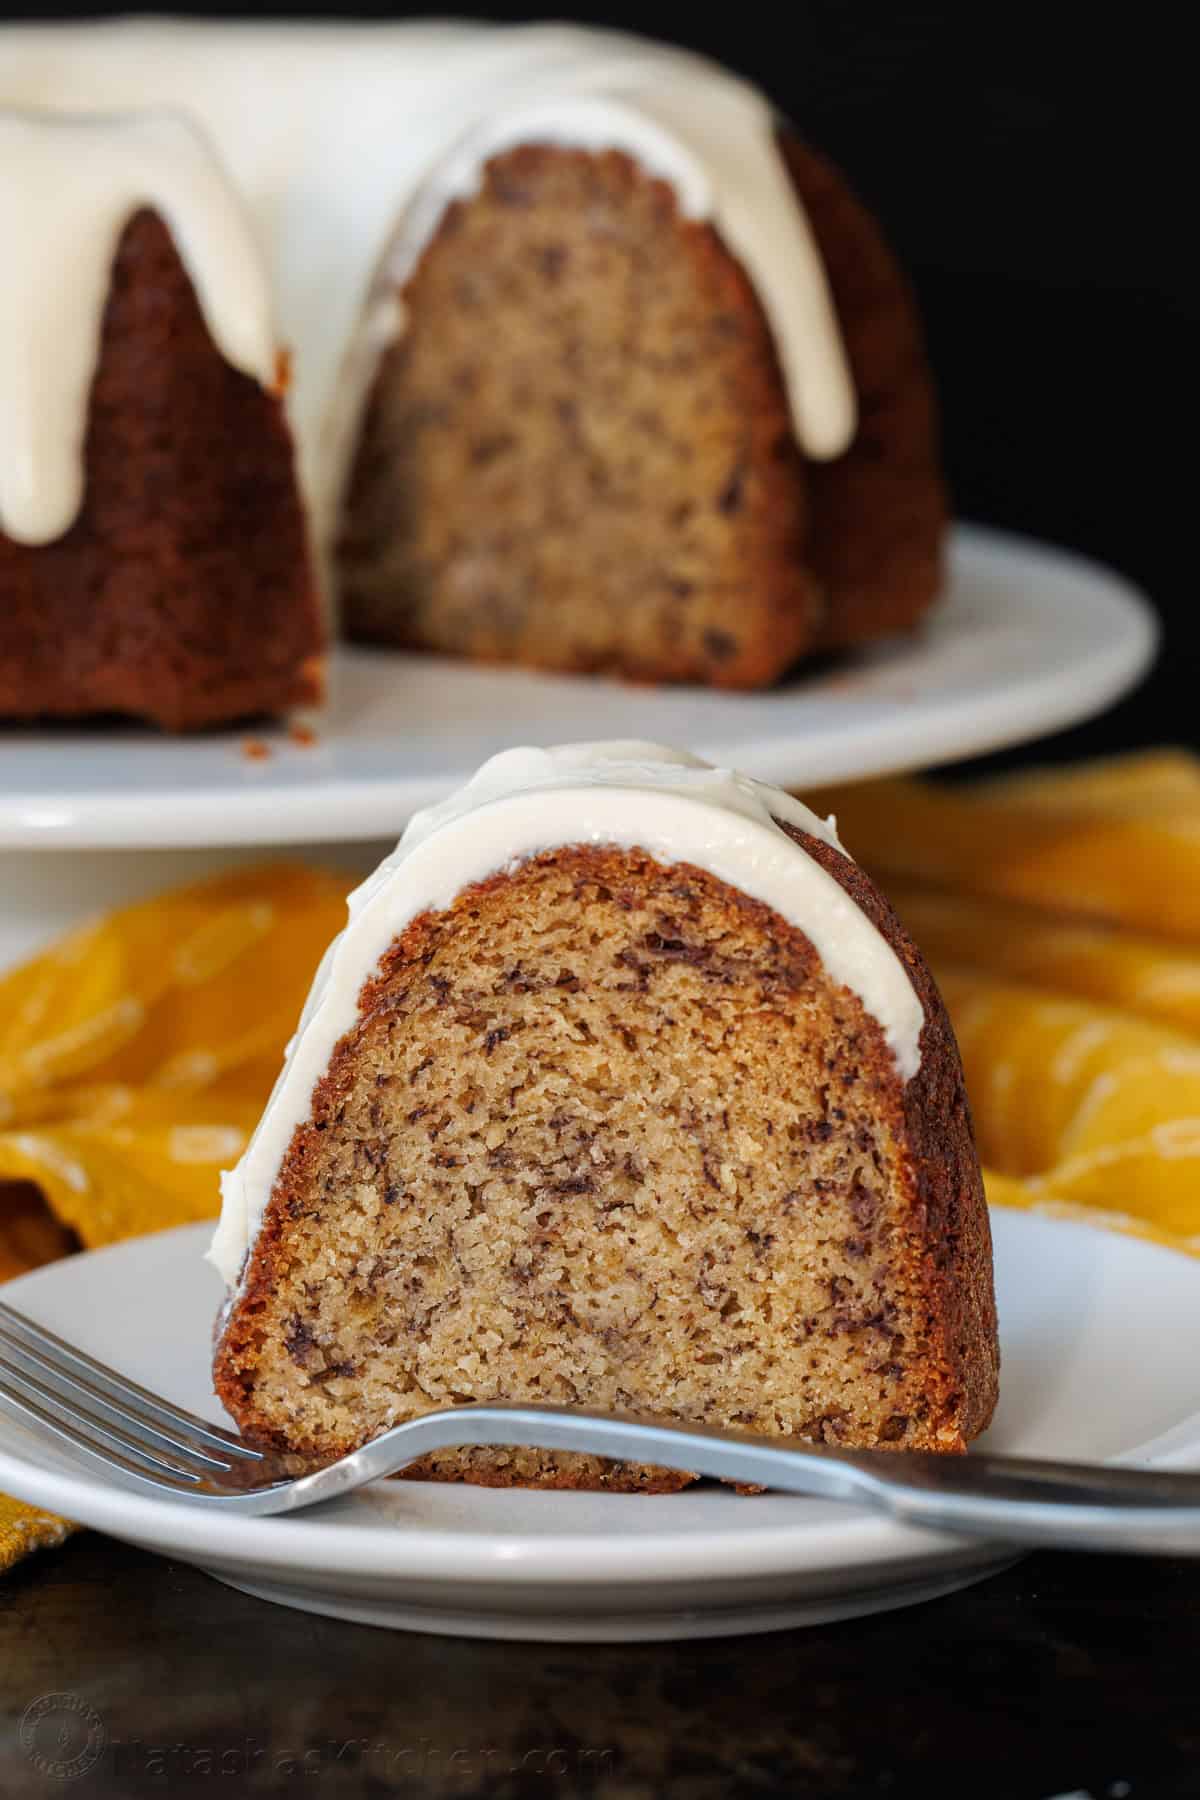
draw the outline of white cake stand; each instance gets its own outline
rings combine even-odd
[[[0,729],[0,968],[94,911],[271,850],[367,869],[398,835],[411,811],[443,796],[494,751],[517,744],[624,736],[685,745],[714,760],[793,788],[917,768],[1024,741],[1101,712],[1137,681],[1152,660],[1158,631],[1147,601],[1125,582],[1097,565],[1035,543],[969,526],[955,532],[946,591],[921,632],[845,658],[762,694],[727,694],[692,688],[666,689],[479,667],[436,659],[342,648],[334,658],[329,705],[312,720],[312,741],[283,727],[179,739],[123,728]]]
[[[874,647],[758,695],[642,687],[344,648],[334,657],[329,704],[302,734],[279,727],[178,739],[127,728],[0,729],[0,968],[95,911],[272,851],[367,869],[395,839],[412,811],[445,795],[491,753],[514,744],[625,737],[677,743],[792,788],[918,768],[1024,741],[1101,712],[1139,679],[1153,657],[1158,632],[1151,609],[1136,591],[1104,568],[1029,541],[962,526],[955,532],[947,589],[921,633]]]

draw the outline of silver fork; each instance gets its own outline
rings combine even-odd
[[[979,1454],[963,1457],[896,1451],[853,1451],[825,1445],[785,1444],[776,1438],[554,1405],[464,1404],[426,1414],[394,1427],[350,1455],[297,1476],[285,1469],[283,1459],[156,1396],[0,1302],[0,1405],[41,1428],[129,1488],[219,1512],[255,1516],[295,1512],[396,1472],[430,1452],[465,1446],[497,1445],[583,1452],[863,1506],[907,1524],[1008,1543],[1173,1554],[1200,1553],[1200,1476]]]

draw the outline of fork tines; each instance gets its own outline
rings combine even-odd
[[[223,1486],[236,1471],[248,1474],[264,1459],[230,1433],[148,1392],[0,1302],[0,1399],[79,1451],[155,1485],[190,1491],[205,1487],[207,1478],[221,1478]]]

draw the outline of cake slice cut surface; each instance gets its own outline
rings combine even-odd
[[[234,1285],[215,1353],[216,1389],[245,1432],[302,1455],[335,1456],[416,1412],[476,1399],[558,1400],[842,1443],[957,1450],[988,1421],[995,1397],[996,1354],[988,1230],[955,1046],[928,973],[879,897],[822,824],[784,795],[646,746],[602,746],[499,757],[455,800],[415,821],[397,853],[356,897],[348,930],[330,952],[263,1126],[227,1185],[215,1257]],[[482,1448],[436,1455],[414,1473],[501,1483],[657,1489],[685,1479],[663,1471],[564,1454]]]

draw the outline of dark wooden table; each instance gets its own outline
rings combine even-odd
[[[1039,1555],[960,1595],[872,1619],[763,1637],[624,1647],[505,1644],[392,1633],[320,1619],[244,1597],[189,1569],[86,1534],[0,1578],[0,1795],[343,1794],[689,1796],[959,1796],[973,1800],[1038,1800],[1086,1794],[1097,1800],[1164,1800],[1200,1794],[1200,1564]]]

